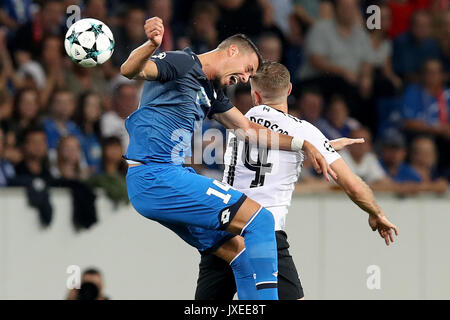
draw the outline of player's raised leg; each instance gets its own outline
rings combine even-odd
[[[247,255],[250,262],[256,275],[256,287],[260,299],[265,300],[278,300],[277,279],[278,268],[276,240],[274,228],[274,222],[273,215],[266,209],[253,200],[247,198],[242,204],[232,220],[226,230],[229,232],[242,235],[244,238]]]

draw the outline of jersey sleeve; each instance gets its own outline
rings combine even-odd
[[[222,113],[227,111],[234,107],[232,103],[229,99],[223,92],[222,90],[218,90],[217,93],[217,97],[211,101],[211,110],[209,114],[208,115],[209,118],[212,118],[213,115],[217,113]]]
[[[157,81],[165,82],[173,80],[181,77],[187,73],[194,65],[195,61],[193,57],[189,54],[183,51],[170,51],[164,52],[153,56],[149,59],[156,64],[158,70],[158,74],[156,78]]]
[[[301,120],[301,124],[299,124],[298,129],[295,133],[295,136],[306,140],[319,150],[319,152],[323,155],[326,160],[328,164],[331,164],[342,157],[339,154],[331,145],[329,141],[320,130],[315,127],[315,126],[304,120]]]

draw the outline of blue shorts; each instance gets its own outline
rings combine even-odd
[[[126,179],[129,199],[136,211],[145,217],[158,222],[172,230],[188,243],[203,252],[207,250],[212,251],[234,236],[225,230],[246,198],[244,194],[228,185],[213,179],[196,174],[192,168],[179,166],[171,164],[160,164],[152,163],[129,168]]]

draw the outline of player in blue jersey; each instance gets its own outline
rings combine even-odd
[[[216,120],[229,129],[241,129],[243,138],[254,140],[264,134],[267,138],[266,144],[269,148],[274,135],[277,139],[279,149],[297,152],[303,150],[312,161],[316,170],[327,178],[336,176],[319,151],[303,137],[280,135],[250,121],[229,101],[220,88],[241,82],[245,84],[256,71],[261,63],[261,58],[255,45],[244,35],[235,35],[223,41],[215,50],[199,55],[194,54],[189,48],[179,51],[165,52],[153,55],[161,43],[164,32],[162,20],[156,17],[147,20],[144,26],[148,41],[133,51],[121,67],[121,73],[128,78],[146,80],[138,109],[127,118],[125,125],[130,137],[130,143],[125,156],[129,164],[126,181],[130,202],[141,215],[158,222],[172,230],[188,243],[202,252],[210,251],[231,264],[235,276],[239,299],[277,299],[277,255],[273,216],[270,212],[240,192],[221,182],[198,175],[193,169],[182,166],[185,157],[189,155],[192,135],[195,128],[207,116]],[[229,233],[243,235],[245,242],[246,251],[239,241],[234,241]]]

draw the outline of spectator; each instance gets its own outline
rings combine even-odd
[[[11,56],[8,50],[6,40],[6,32],[0,28],[0,88],[6,88],[11,85],[16,88],[22,88],[23,84],[20,78],[15,71],[12,61]]]
[[[83,180],[87,178],[88,172],[86,166],[82,160],[82,155],[80,143],[77,137],[69,135],[61,138],[58,143],[57,152],[57,166],[52,167],[51,170],[53,177],[56,178],[70,180]]]
[[[400,194],[409,196],[416,195],[421,192],[431,192],[442,193],[447,190],[447,183],[442,178],[435,181],[427,180],[423,179],[415,168],[405,162],[406,154],[406,143],[404,138],[397,130],[393,130],[386,133],[383,139],[381,164],[394,183],[389,186],[384,186],[387,191],[391,190]],[[418,150],[412,150],[411,154]]]
[[[420,177],[422,181],[426,181],[426,182],[435,180],[439,178],[439,174],[436,169],[437,157],[437,149],[435,144],[433,140],[426,136],[418,136],[412,141],[411,146],[411,151],[410,156],[411,166],[416,170]]]
[[[364,138],[365,143],[352,145],[347,148],[349,150],[344,150],[340,152],[341,156],[353,172],[372,187],[377,187],[378,190],[389,183],[389,179],[378,160],[376,156],[372,151],[372,139],[370,131],[366,128],[363,127],[353,130],[350,135],[351,138]]]
[[[217,0],[220,12],[220,17],[216,27],[218,31],[220,41],[236,33],[244,33],[251,38],[257,37],[264,28],[265,22],[269,24],[273,23],[270,18],[271,13],[267,6],[261,6],[261,2],[265,2],[258,0]],[[264,21],[264,17],[268,17],[266,21]]]
[[[63,39],[66,27],[64,23],[64,5],[62,1],[56,0],[48,0],[43,2],[42,7],[34,16],[32,20],[18,28],[16,34],[10,41],[12,50],[20,49],[24,49],[27,51],[32,52],[34,56],[38,56],[40,51],[42,42],[47,36],[54,35],[58,36]]]
[[[10,118],[12,114],[13,110],[13,100],[10,95],[6,89],[0,89],[0,127],[3,127],[5,124]]]
[[[85,68],[74,64],[72,70],[66,73],[65,79],[66,83],[66,87],[70,88],[75,97],[78,97],[87,91],[92,91],[98,94],[103,98],[107,94],[108,88],[108,84],[106,78],[105,79],[106,74],[113,76],[114,72],[110,70],[112,66],[107,66],[103,65],[104,68]]]
[[[9,121],[5,121],[6,135],[6,144],[5,149],[6,157],[14,164],[16,164],[22,160],[22,154],[20,150],[20,146],[23,142],[26,131],[31,127],[34,127],[40,124],[39,115],[39,100],[37,91],[33,89],[24,89],[17,92],[14,99],[13,113],[12,117]]]
[[[18,50],[15,54],[15,60],[17,64],[17,72],[12,76],[12,80],[15,86],[19,88],[34,88],[40,90],[44,89],[46,84],[46,75],[44,70],[41,64],[33,59],[30,52]]]
[[[100,140],[101,136],[100,127],[101,101],[99,95],[92,92],[87,92],[80,97],[76,120],[77,124],[80,128],[83,134],[82,145],[83,153],[91,174],[99,173],[101,169],[101,151]]]
[[[420,182],[421,179],[418,173],[408,164],[405,161],[407,154],[405,138],[398,132],[394,130],[387,133],[383,138],[381,157],[381,163],[386,172],[393,181],[398,182]]]
[[[324,0],[293,0],[294,4],[295,15],[304,28],[307,28],[311,26],[317,21],[321,19],[331,19],[334,15],[334,9],[332,5],[332,1]]]
[[[410,26],[410,21],[411,17],[416,11],[424,9],[428,7],[430,0],[388,0],[387,3],[390,8],[393,17],[391,26],[389,31],[389,35],[392,39],[403,33],[407,31]]]
[[[192,10],[192,17],[190,23],[189,40],[185,40],[191,43],[190,44],[192,50],[197,53],[203,53],[215,49],[218,44],[218,34],[215,26],[219,17],[218,7],[210,1],[198,1]],[[180,48],[185,47],[185,45],[181,45]]]
[[[104,285],[102,273],[97,269],[93,268],[89,268],[84,271],[81,278],[81,289],[72,289],[67,296],[67,300],[108,300],[109,298],[104,295],[103,291]],[[93,287],[83,286],[83,284],[88,284],[88,283],[93,285]]]
[[[300,69],[298,76],[301,81],[300,86],[314,85],[320,88],[325,97],[338,93],[344,95],[353,114],[359,119],[365,119],[367,123],[371,121],[371,110],[359,110],[358,108],[361,104],[361,99],[369,99],[372,91],[372,67],[370,63],[370,39],[358,20],[359,12],[357,0],[337,0],[335,6],[335,18],[317,22],[308,33],[305,46],[305,62]]]
[[[8,181],[10,186],[25,186],[28,203],[38,211],[41,226],[46,227],[51,223],[53,210],[49,200],[49,186],[52,182],[52,178],[49,169],[47,155],[47,141],[44,130],[39,127],[30,127],[24,135],[24,141],[22,145],[23,160],[19,164],[15,166],[16,176]]]
[[[65,75],[65,71],[63,67],[63,54],[62,56],[63,44],[61,36],[48,36],[42,41],[41,61],[45,69],[46,74],[45,77],[45,85],[40,97],[41,104],[43,107],[47,106],[52,93],[65,87],[66,83]]]
[[[450,162],[450,156],[447,151],[450,147],[450,89],[445,86],[444,81],[442,66],[439,60],[428,60],[423,67],[422,82],[420,85],[412,85],[406,89],[403,98],[403,109],[404,127],[410,135],[419,134],[428,134],[435,137],[440,153],[438,165],[441,171],[447,170]]]
[[[323,104],[323,98],[321,94],[318,90],[311,88],[304,90],[297,103],[299,115],[298,116],[293,109],[292,115],[296,116],[309,122],[314,125],[317,125],[322,116]]]
[[[123,43],[128,45],[115,46],[114,54],[111,58],[112,62],[115,67],[119,68],[122,63],[127,59],[132,50],[136,48],[146,41],[146,38],[144,30],[142,27],[144,23],[145,19],[145,12],[142,8],[136,7],[130,7],[127,11],[125,17],[123,26],[118,27],[114,31],[114,35],[116,43]]]
[[[12,30],[16,30],[19,26],[28,23],[31,19],[31,12],[32,0],[4,0],[0,6],[0,24],[5,26]]]
[[[401,79],[394,73],[392,63],[392,43],[388,36],[387,32],[391,26],[392,18],[389,6],[385,5],[381,5],[380,9],[381,29],[374,28],[370,33],[372,61],[374,69],[374,88],[376,97],[385,96],[390,96],[394,95],[396,90],[400,89],[402,85]]]
[[[103,173],[94,176],[89,179],[89,184],[94,187],[102,188],[105,192],[108,198],[116,205],[121,202],[124,203],[128,203],[128,198],[125,180],[125,175],[127,171],[127,165],[122,157],[123,151],[120,140],[115,137],[111,137],[104,140],[102,144],[102,163]]]
[[[326,119],[321,119],[316,122],[317,126],[328,139],[332,140],[337,139],[343,137],[348,137],[350,134],[350,132],[360,127],[360,123],[356,119],[349,117],[349,111],[346,102],[344,98],[340,96],[334,96],[331,101],[326,113]]]
[[[429,14],[425,11],[418,11],[411,16],[411,29],[394,40],[393,51],[393,61],[394,71],[407,82],[416,82],[420,79],[418,73],[424,62],[430,59],[436,59],[440,57],[440,50],[438,42],[431,37],[431,22]]]
[[[12,179],[15,175],[15,172],[14,167],[4,156],[5,137],[4,134],[3,130],[0,126],[0,187],[4,187],[8,184],[8,180]]]
[[[154,16],[158,16],[163,20],[164,30],[164,36],[161,45],[161,51],[168,51],[175,50],[175,46],[176,32],[172,27],[173,5],[172,0],[148,0],[148,11],[150,17]]]
[[[110,20],[108,17],[107,5],[106,0],[85,0],[85,8],[83,14],[84,17],[94,18],[99,20],[102,21],[108,25],[111,25]]]
[[[281,39],[277,35],[273,33],[263,33],[259,38],[258,43],[258,47],[263,58],[263,59],[272,61],[277,62],[281,62],[283,54],[283,48]]]
[[[129,139],[124,123],[125,119],[137,108],[138,104],[136,87],[134,83],[126,82],[125,83],[119,84],[113,94],[114,106],[112,111],[109,111],[103,114],[100,120],[100,126],[103,137],[108,137],[115,136],[120,138],[122,145],[125,149],[128,147]]]
[[[294,13],[294,6],[292,0],[268,0],[272,6],[273,10],[273,17],[275,25],[280,29],[285,37],[289,37],[291,30],[290,22],[291,18]]]
[[[450,140],[450,89],[445,87],[443,79],[443,74],[442,65],[439,60],[429,60],[424,64],[422,76],[422,83],[419,85],[412,85],[406,89],[403,99],[403,115],[405,120],[404,124],[406,129],[412,131],[419,133],[430,134],[443,137]]]
[[[43,123],[47,136],[49,149],[56,150],[60,138],[65,136],[72,135],[76,136],[81,142],[83,138],[80,128],[71,120],[74,114],[76,106],[74,97],[71,91],[67,90],[59,90],[53,94],[50,106],[50,115]]]
[[[447,79],[446,80],[448,83],[450,80],[449,76],[450,68],[450,41],[447,39],[450,39],[450,8],[441,13],[440,11],[437,37],[439,41],[442,51],[444,63],[446,74]]]
[[[46,135],[44,130],[38,127],[32,127],[27,130],[24,135],[24,141],[22,145],[23,159],[15,168],[17,178],[40,178],[45,181],[50,181],[51,177],[48,164],[47,153],[48,148]]]

